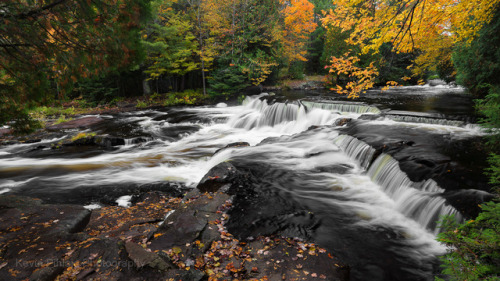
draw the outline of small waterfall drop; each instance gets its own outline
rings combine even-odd
[[[384,192],[396,203],[396,209],[404,215],[413,219],[421,225],[437,234],[440,230],[436,223],[442,216],[449,215],[455,215],[456,220],[461,222],[462,216],[454,207],[447,205],[446,200],[440,196],[445,190],[441,188],[434,180],[430,179],[419,182],[413,182],[409,178],[399,167],[398,161],[386,154],[382,154],[376,158],[374,162],[370,165],[376,151],[369,145],[353,137],[346,135],[339,135],[334,141],[344,152],[359,163],[361,167],[367,170],[367,174],[373,182],[380,186]]]
[[[466,122],[458,120],[453,120],[437,118],[424,117],[414,116],[390,115],[386,115],[385,118],[395,121],[400,122],[417,123],[421,123],[437,125],[451,126],[460,127],[464,127],[466,126]]]
[[[306,108],[298,103],[276,103],[269,105],[267,100],[263,100],[253,97],[247,97],[243,103],[243,107],[242,111],[235,115],[228,121],[228,125],[234,128],[249,130],[266,127],[272,127],[276,130],[287,134],[300,132],[306,130],[311,126],[316,125],[332,125],[340,115],[330,111],[324,110],[312,110],[306,111]]]
[[[339,135],[333,142],[338,145],[342,150],[352,158],[353,158],[360,163],[360,166],[366,170],[371,162],[372,159],[375,152],[375,149],[363,142],[353,137],[346,135]]]
[[[321,103],[306,101],[300,101],[304,106],[309,109],[316,108],[332,111],[353,113],[362,114],[371,113],[375,114],[379,114],[382,112],[378,108],[360,103],[351,103],[353,102],[347,103]]]
[[[445,215],[455,215],[456,220],[462,220],[461,216],[455,208],[446,204],[446,200],[439,195],[445,191],[439,187],[436,182],[431,179],[421,182],[413,182],[408,177],[399,167],[399,163],[393,158],[386,154],[381,154],[370,167],[367,173],[372,180],[383,188],[384,192],[390,196],[396,202],[398,210],[407,216],[413,218],[423,226],[437,233],[440,231],[435,222]]]

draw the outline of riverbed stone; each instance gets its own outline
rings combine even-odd
[[[194,241],[200,234],[207,224],[208,223],[207,218],[195,216],[195,211],[187,208],[185,209],[177,210],[165,220],[158,232],[155,233],[156,238],[153,239],[150,246],[152,250],[164,249],[168,249],[175,246],[181,246]]]
[[[46,130],[53,131],[61,130],[78,129],[84,129],[88,128],[93,125],[95,125],[103,121],[103,119],[99,117],[95,117],[91,116],[92,117],[85,117],[65,122],[59,124],[53,125],[46,127]]]
[[[147,251],[142,247],[136,243],[132,242],[125,242],[125,248],[128,254],[130,259],[134,262],[137,268],[139,269],[145,266],[149,266],[156,269],[163,271],[174,268],[174,266],[169,264],[163,260],[160,256],[155,253]]]
[[[72,241],[79,238],[72,233],[83,230],[88,221],[90,212],[81,206],[73,205],[54,205],[42,204],[41,200],[11,195],[1,195],[0,200],[0,245],[0,265],[0,280],[10,280],[14,277],[21,279],[44,280],[52,280],[53,275],[58,275],[60,271],[58,263],[51,265],[50,264],[64,259],[64,250],[54,246],[63,241]]]
[[[233,179],[238,175],[238,171],[236,169],[231,163],[227,162],[223,162],[210,169],[208,173],[204,176],[197,186],[197,188],[202,192],[215,192],[225,185],[232,182]]]

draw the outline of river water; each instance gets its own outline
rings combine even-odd
[[[54,203],[76,203],[94,207],[119,200],[120,204],[127,205],[127,196],[151,189],[161,190],[165,188],[185,190],[195,187],[201,178],[215,165],[227,161],[252,172],[258,179],[255,184],[277,196],[294,211],[305,210],[314,216],[315,226],[285,233],[302,234],[329,249],[351,266],[351,280],[431,280],[437,265],[435,257],[446,250],[434,238],[440,230],[436,223],[440,216],[454,214],[459,222],[465,217],[446,195],[448,190],[458,189],[446,181],[423,176],[421,180],[414,180],[404,171],[398,155],[374,149],[366,135],[372,130],[378,141],[389,143],[395,131],[416,144],[409,148],[442,147],[478,139],[485,134],[474,122],[472,100],[459,88],[419,86],[393,89],[385,93],[370,92],[361,99],[354,102],[320,92],[292,92],[280,97],[266,94],[246,98],[242,105],[160,109],[130,112],[100,117],[105,120],[91,129],[100,133],[126,138],[126,145],[108,149],[94,147],[54,150],[49,147],[68,136],[62,135],[33,144],[19,144],[0,147],[0,193],[35,196]],[[255,206],[258,214],[255,220],[269,220],[289,224],[292,220],[281,211]],[[439,152],[451,163],[468,168],[468,162],[461,157]],[[480,170],[469,170],[461,184],[469,179],[474,184],[482,176]],[[225,149],[214,155],[214,151],[236,142],[248,142],[251,146]],[[460,186],[460,192],[484,194],[473,186]],[[345,118],[352,119],[345,127],[336,122]],[[257,230],[246,233],[243,238],[261,233]],[[297,225],[307,225],[306,218]],[[480,153],[471,148],[470,155]],[[446,139],[446,145],[435,143]]]

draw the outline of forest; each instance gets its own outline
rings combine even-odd
[[[406,86],[426,84],[428,80],[437,79],[466,88],[475,101],[475,109],[481,124],[489,132],[482,146],[489,155],[486,173],[496,199],[481,205],[482,211],[477,218],[458,224],[446,217],[442,222],[445,231],[438,235],[438,240],[454,249],[442,257],[443,273],[453,280],[495,280],[499,277],[500,221],[500,206],[498,202],[500,177],[500,1],[415,0],[389,1],[349,0],[41,0],[10,0],[0,2],[0,124],[14,129],[16,133],[27,134],[42,127],[35,112],[44,107],[60,108],[64,103],[72,102],[82,108],[111,107],[126,100],[137,101],[143,108],[152,106],[205,105],[240,97],[245,93],[269,87],[283,88],[287,82],[316,79],[330,96],[340,95],[356,100],[372,89],[382,90],[380,95],[391,95],[388,90]]]

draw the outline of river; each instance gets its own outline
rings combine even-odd
[[[438,264],[435,256],[445,253],[445,248],[434,239],[440,230],[436,222],[442,215],[455,215],[458,222],[474,214],[466,212],[488,197],[486,180],[481,171],[485,164],[479,141],[485,134],[475,123],[472,99],[460,88],[448,87],[412,86],[392,89],[386,92],[371,91],[358,100],[352,101],[324,92],[293,91],[279,95],[263,94],[246,98],[241,106],[221,104],[214,106],[142,110],[100,117],[105,120],[90,130],[126,139],[125,145],[107,149],[97,147],[53,149],[66,135],[31,144],[17,144],[0,147],[0,193],[26,195],[41,198],[46,202],[83,204],[92,209],[117,202],[125,206],[130,204],[130,196],[144,191],[171,189],[182,191],[192,189],[213,166],[227,161],[255,176],[251,183],[262,194],[242,206],[246,214],[230,226],[241,239],[269,232],[279,232],[312,240],[327,248],[351,266],[351,280],[432,280]],[[224,149],[214,155],[214,151],[236,142],[248,142],[250,146]]]

